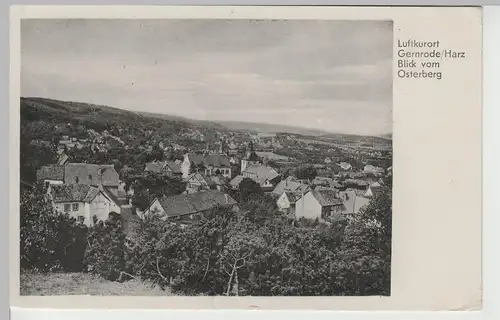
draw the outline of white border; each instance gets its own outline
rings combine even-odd
[[[484,14],[484,106],[484,154],[483,158],[484,164],[484,213],[483,223],[484,229],[484,309],[480,312],[421,312],[417,313],[405,312],[377,312],[379,319],[437,319],[441,318],[446,319],[500,319],[498,300],[493,295],[498,290],[500,266],[494,258],[497,254],[500,241],[498,233],[500,206],[497,200],[498,186],[500,179],[498,168],[500,157],[499,147],[500,130],[497,129],[500,118],[500,59],[500,42],[498,41],[500,32],[500,7],[485,7]],[[66,319],[70,317],[77,319],[97,318],[108,319],[112,317],[123,319],[133,319],[147,316],[151,319],[180,316],[178,317],[200,316],[200,312],[204,318],[233,316],[234,317],[243,318],[255,315],[262,317],[270,316],[301,317],[308,316],[329,317],[336,316],[345,319],[370,319],[377,318],[377,314],[369,312],[315,312],[303,311],[283,312],[271,311],[255,313],[251,311],[170,311],[118,310],[111,311],[97,310],[77,311],[65,310],[61,311],[49,310],[12,308],[11,319]]]

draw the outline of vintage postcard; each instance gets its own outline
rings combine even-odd
[[[275,309],[386,310],[476,310],[481,308],[481,12],[480,8],[300,7],[163,7],[21,6],[11,9],[11,206],[11,277],[12,305],[19,307],[76,308]]]

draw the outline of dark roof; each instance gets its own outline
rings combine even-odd
[[[64,166],[62,165],[50,165],[46,166],[42,166],[37,172],[37,180],[57,180],[64,181]]]
[[[173,161],[158,161],[154,162],[146,163],[145,171],[153,172],[158,173],[168,171],[168,167],[174,173],[181,173],[181,166]]]
[[[110,190],[106,187],[103,188],[103,189],[107,196],[114,202],[118,205],[122,205],[127,204],[126,195],[124,192],[120,191],[119,190],[117,195],[116,195]]]
[[[221,155],[207,155],[204,159],[205,166],[206,165],[210,165],[216,167],[230,167],[230,163],[228,159],[225,157]]]
[[[51,193],[53,201],[57,203],[64,202],[91,202],[100,191],[98,188],[87,185],[78,184],[66,185],[60,184],[62,185],[51,185]]]
[[[169,197],[165,197],[158,199],[163,209],[166,213],[167,217],[178,216],[197,213],[209,210],[219,206],[230,206],[238,203],[228,195],[216,190],[207,190],[191,194],[183,194]]]
[[[190,161],[194,163],[196,165],[204,164],[205,166],[222,167],[230,167],[230,163],[227,157],[226,157],[222,155],[212,154],[206,155],[194,153],[190,153],[188,156]]]
[[[284,180],[283,180],[278,183],[273,191],[276,195],[280,195],[284,192],[304,191],[305,192],[308,188],[308,186],[299,182],[294,178],[290,175],[289,177]]]
[[[332,189],[319,189],[317,188],[311,191],[314,197],[317,199],[321,206],[332,206],[343,205],[343,203],[342,199],[339,199],[337,191]]]
[[[216,184],[211,178],[201,174],[198,172],[194,172],[188,176],[187,181],[194,179],[195,179],[201,182],[201,183],[205,183],[206,185],[211,186]]]
[[[285,192],[286,196],[287,196],[288,200],[291,204],[293,204],[302,197],[302,193],[300,192],[293,192],[287,191],[289,192]]]
[[[113,165],[104,165],[80,163],[69,163],[64,166],[64,182],[67,184],[75,183],[80,184],[94,185],[113,186],[118,186],[119,182],[119,177]]]

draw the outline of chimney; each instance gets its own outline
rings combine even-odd
[[[228,194],[224,194],[225,198],[225,204],[228,204],[229,203],[229,199]]]

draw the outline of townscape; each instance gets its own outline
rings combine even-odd
[[[390,252],[392,208],[392,137],[366,137],[319,132],[314,135],[297,132],[273,132],[228,128],[222,124],[132,112],[104,106],[39,98],[21,98],[20,178],[21,184],[21,267],[46,272],[64,271],[93,273],[113,281],[150,281],[166,290],[185,294],[234,295],[386,295],[390,293]]]

